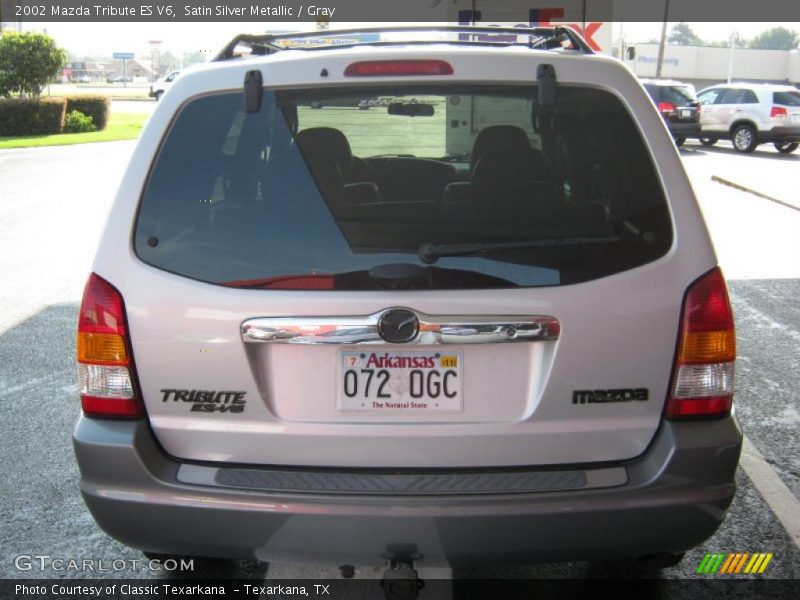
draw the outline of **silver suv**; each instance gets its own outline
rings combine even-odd
[[[790,153],[796,150],[800,144],[800,90],[791,86],[766,84],[734,83],[706,88],[697,95],[701,106],[701,143],[708,146],[712,145],[720,139],[730,139],[737,151],[750,154],[761,143],[772,142],[777,150],[783,153]]]
[[[640,558],[669,563],[716,531],[733,497],[742,435],[731,412],[736,338],[727,291],[698,204],[664,122],[642,86],[620,62],[592,53],[569,28],[445,30],[454,39],[408,42],[280,49],[281,36],[240,36],[211,64],[180,76],[150,117],[121,183],[82,299],[77,344],[82,415],[73,434],[85,501],[101,528],[125,544],[153,553],[366,565],[389,559],[395,564],[462,565],[564,559]],[[471,41],[474,32],[519,35],[500,46]],[[386,99],[386,105],[363,111],[345,100],[366,97]]]

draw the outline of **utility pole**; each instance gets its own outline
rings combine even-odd
[[[656,74],[656,78],[661,78],[666,41],[666,34],[668,19],[669,6],[670,0],[665,0],[664,16],[662,25],[662,29],[660,42],[657,63]]]
[[[738,37],[738,32],[735,31],[730,34],[730,49],[728,66],[728,70],[727,83],[731,83],[732,79],[734,59],[734,50],[736,45],[736,41]]]
[[[160,40],[151,40],[147,42],[151,48],[151,54],[150,58],[151,62],[151,81],[156,81],[160,74],[160,54],[159,50],[161,42]]]

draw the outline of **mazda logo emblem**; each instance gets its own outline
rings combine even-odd
[[[385,312],[379,317],[377,327],[379,336],[388,343],[407,343],[412,341],[416,338],[419,331],[419,320],[416,314],[409,310],[403,309],[392,309]]]

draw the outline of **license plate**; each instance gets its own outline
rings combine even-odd
[[[421,351],[409,352],[363,351],[357,352],[340,352],[337,398],[337,408],[341,411],[355,411],[377,413],[390,413],[461,412],[463,408],[463,358],[460,352]]]
[[[688,119],[691,118],[691,111],[686,109],[681,109],[680,112],[680,118],[684,119]]]

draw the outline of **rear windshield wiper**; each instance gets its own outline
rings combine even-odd
[[[551,238],[525,241],[507,242],[501,242],[450,244],[444,244],[426,243],[420,246],[417,253],[421,261],[426,264],[434,264],[440,257],[451,256],[462,256],[478,254],[487,251],[532,248],[549,248],[614,243],[619,241],[618,236],[606,236],[602,237],[577,237]]]

